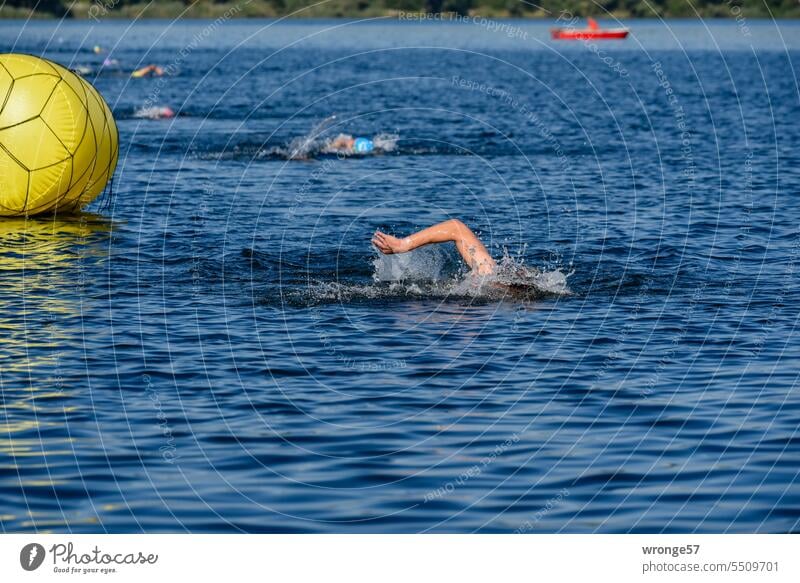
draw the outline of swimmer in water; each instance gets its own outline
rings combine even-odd
[[[164,69],[156,65],[152,64],[136,70],[131,75],[132,78],[140,78],[150,76],[154,76],[161,77],[164,73]]]
[[[159,119],[167,119],[175,117],[174,111],[169,106],[154,106],[152,107],[147,107],[138,109],[134,113],[135,118],[156,120]]]
[[[340,134],[328,143],[327,150],[346,153],[370,153],[374,148],[373,140],[362,137],[355,138],[347,134]]]
[[[497,265],[479,238],[462,222],[456,219],[451,219],[412,234],[402,239],[377,231],[372,238],[372,242],[382,254],[394,254],[405,253],[424,245],[435,243],[454,242],[459,253],[474,275],[490,275],[494,273]]]

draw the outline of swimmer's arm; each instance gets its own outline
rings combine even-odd
[[[371,241],[383,254],[404,253],[428,244],[454,241],[462,258],[469,267],[481,274],[487,274],[493,271],[496,264],[478,237],[462,222],[456,219],[451,219],[422,230],[402,239],[377,231]]]

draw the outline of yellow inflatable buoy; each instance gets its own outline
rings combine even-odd
[[[118,156],[118,131],[112,114],[106,103],[91,84],[58,64],[34,56],[18,54],[0,54],[0,216],[25,216],[47,213],[63,213],[78,210],[93,200],[106,186],[116,167]]]

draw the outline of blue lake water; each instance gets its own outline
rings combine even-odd
[[[799,353],[800,191],[800,22],[630,21],[631,38],[597,45],[549,40],[548,22],[509,21],[502,31],[474,22],[427,23],[380,21],[0,22],[1,50],[38,54],[82,70],[108,100],[120,129],[120,158],[112,193],[73,219],[0,221],[0,522],[3,532],[798,532],[800,517]],[[456,216],[477,230],[493,253],[542,272],[531,293],[478,293],[464,283],[454,250],[445,246],[380,260],[368,242],[376,227],[399,234]],[[377,138],[384,147],[373,156],[341,157],[320,152],[316,141],[340,132]],[[141,119],[142,108],[167,105],[179,114],[174,120]],[[130,79],[131,70],[152,63],[168,68],[162,78]],[[286,157],[299,143],[307,154],[302,161]]]

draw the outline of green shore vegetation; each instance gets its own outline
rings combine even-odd
[[[318,2],[311,0],[169,0],[163,1],[115,0],[7,0],[0,5],[0,17],[13,18],[90,18],[98,20],[106,18],[192,18],[271,17],[320,18],[343,17],[357,18],[386,16],[402,18],[408,15],[437,14],[502,18],[555,18],[564,13],[582,17],[654,18],[658,17],[755,18],[800,18],[800,2],[796,0],[527,0],[333,0]]]

